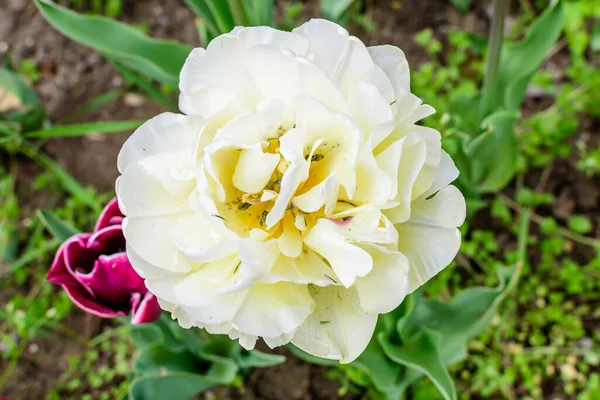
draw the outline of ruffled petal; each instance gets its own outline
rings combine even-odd
[[[246,334],[263,337],[274,338],[295,331],[314,309],[314,303],[309,293],[307,286],[285,282],[273,284],[257,284],[251,288],[242,305],[232,320],[232,324],[234,328]]]
[[[362,353],[370,341],[374,331],[377,320],[377,313],[365,313],[361,307],[359,298],[356,288],[345,289],[339,286],[330,286],[322,288],[316,288],[311,291],[316,304],[315,310],[298,329],[292,341],[294,345],[311,354],[320,357],[339,360],[344,364],[352,362]]]
[[[357,290],[362,310],[369,313],[376,313],[380,314],[390,312],[398,307],[408,293],[408,277],[409,265],[408,261],[404,255],[397,251],[390,251],[384,247],[365,243],[358,245],[369,253],[373,259],[373,269],[369,274],[362,278],[358,278],[355,285]]]

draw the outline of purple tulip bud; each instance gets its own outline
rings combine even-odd
[[[132,314],[132,324],[152,322],[159,317],[161,310],[155,297],[146,288],[143,280],[133,269],[125,251],[125,238],[121,227],[124,216],[120,211],[116,198],[109,202],[100,215],[94,232],[76,234],[63,243],[58,250],[47,278],[51,282],[62,286],[74,303],[84,311],[105,318],[113,318]]]

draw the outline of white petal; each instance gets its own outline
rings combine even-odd
[[[427,198],[421,197],[412,203],[412,213],[410,223],[428,224],[441,227],[452,228],[458,227],[462,225],[466,216],[466,205],[465,200],[461,192],[454,186],[450,185],[440,190],[435,196],[428,200]]]
[[[160,268],[170,271],[181,272],[186,272],[192,269],[192,263],[179,252],[175,246],[171,238],[171,234],[174,230],[181,214],[172,214],[174,215],[154,216],[150,218],[144,217],[128,217],[124,220],[123,227],[123,231],[128,244],[134,252],[149,263]]]
[[[373,83],[388,102],[393,101],[393,88],[385,73],[374,64],[369,53],[363,43],[357,38],[349,35],[345,29],[330,21],[319,19],[314,19],[293,30],[293,32],[306,37],[310,44],[307,54],[340,88],[343,93],[347,95],[352,86],[358,81]]]
[[[125,142],[119,154],[117,163],[119,172],[123,173],[127,166],[133,163],[154,155],[175,152],[179,152],[183,150],[193,150],[194,146],[204,122],[203,118],[197,117],[191,117],[167,112],[159,115],[147,121],[134,132]]]
[[[371,272],[364,277],[357,279],[355,284],[360,301],[361,307],[365,312],[372,313],[386,313],[391,311],[398,307],[408,293],[408,276],[409,266],[408,261],[404,255],[397,251],[391,251],[383,247],[365,243],[358,245],[370,253],[373,259],[373,268]]]
[[[317,223],[308,233],[304,238],[305,244],[327,260],[344,286],[349,287],[353,285],[356,278],[364,276],[370,272],[373,264],[372,258],[368,253],[356,246],[347,242],[345,237],[340,233],[334,222],[321,218]]]
[[[127,242],[126,247],[127,256],[133,268],[139,276],[145,279],[158,279],[166,276],[169,272],[150,263],[144,259],[132,249],[131,245]]]
[[[294,223],[294,219],[292,216],[288,216],[282,220],[282,224],[283,226],[281,235],[276,239],[280,250],[282,253],[289,257],[297,257],[301,254],[303,245],[302,238],[299,230],[295,227]]]
[[[295,331],[304,321],[314,308],[314,303],[309,293],[307,286],[284,282],[273,284],[258,283],[250,289],[248,295],[232,321],[232,325],[241,332],[252,335],[275,338],[283,334]]]
[[[357,182],[356,189],[352,197],[352,203],[357,205],[370,204],[381,206],[394,197],[393,190],[396,184],[392,177],[380,168],[377,164],[369,144],[367,144],[363,149],[361,158],[356,169],[356,178]]]
[[[307,213],[315,212],[325,205],[325,213],[330,215],[337,200],[339,186],[335,174],[332,174],[306,192],[293,198],[292,203],[301,210]]]
[[[292,129],[280,138],[280,150],[282,155],[291,163],[285,172],[282,178],[279,195],[276,199],[274,204],[266,219],[267,229],[272,227],[283,218],[285,211],[298,187],[303,182],[307,179],[309,165],[303,157],[304,139],[305,135],[302,129]]]
[[[264,190],[261,196],[260,201],[262,202],[266,202],[275,199],[278,195],[279,194],[275,191],[271,190]]]
[[[202,217],[196,214],[185,214],[178,219],[176,225],[171,233],[171,237],[176,249],[190,260],[201,263],[210,262],[222,259],[237,252],[237,245],[235,241],[221,236],[213,230],[208,222]]]
[[[243,44],[247,47],[264,44],[290,50],[297,55],[303,55],[306,53],[308,46],[308,41],[301,36],[296,34],[263,26],[257,27],[245,27],[239,30],[238,35],[243,41]]]
[[[315,288],[312,294],[316,304],[315,310],[297,330],[292,342],[296,346],[308,353],[318,357],[340,360],[341,363],[350,363],[362,353],[370,341],[374,331],[377,320],[377,313],[366,313],[362,310],[356,289],[353,287],[348,289],[338,286],[330,286],[323,288]]]
[[[143,166],[150,174],[160,181],[166,190],[175,195],[182,196],[187,196],[193,189],[195,181],[192,169],[192,160],[193,148],[182,150],[183,151],[159,153],[143,159],[139,161],[139,165]]]
[[[168,215],[188,210],[188,205],[187,196],[179,196],[168,192],[163,185],[142,166],[137,163],[129,164],[129,166],[118,179],[116,183],[116,191],[119,202],[119,206],[121,210],[125,215],[134,217]]]
[[[270,337],[263,337],[263,339],[268,346],[272,349],[276,347],[277,347],[288,344],[292,339],[295,334],[295,330],[291,332],[283,334],[277,337],[272,338]]]
[[[459,249],[461,241],[461,236],[459,230],[455,228],[446,228],[409,222],[397,225],[399,240],[398,250],[406,256],[410,264],[409,277],[409,292],[412,292],[422,285],[438,273],[449,264],[456,255]]]
[[[301,284],[314,284],[318,286],[327,286],[333,284],[338,284],[339,281],[333,270],[324,262],[322,258],[313,251],[309,249],[305,249],[298,257],[292,258],[281,255],[267,276],[261,280],[265,283],[274,283],[282,281],[286,281]]]
[[[251,149],[246,149],[242,150],[233,176],[233,184],[240,190],[247,193],[259,193],[267,184],[280,160],[280,154],[263,153],[262,148],[259,146]]]
[[[427,152],[426,158],[422,169],[416,179],[412,189],[412,199],[415,199],[421,195],[431,187],[437,173],[438,167],[441,161],[441,135],[437,130],[421,126],[413,126],[412,131],[421,136],[424,140],[426,144]]]
[[[269,139],[278,137],[278,130],[280,130],[285,122],[283,119],[284,107],[284,103],[279,100],[266,100],[258,103],[254,112],[248,113],[240,113],[229,121],[215,136],[215,140],[223,140],[229,143],[235,143],[240,145],[240,147],[251,146],[265,141]]]
[[[410,91],[410,75],[409,66],[405,56],[401,49],[390,45],[382,45],[378,46],[367,47],[372,58],[374,63],[378,66],[385,72],[392,84],[397,99],[401,93]]]
[[[390,105],[381,95],[375,86],[362,82],[358,82],[350,91],[348,101],[353,116],[367,135],[367,136],[374,132],[376,128],[385,123],[390,123],[394,118]]]
[[[297,56],[289,50],[280,49],[270,46],[259,45],[254,47],[243,57],[242,64],[250,78],[255,84],[260,99],[279,99],[291,106],[294,96],[307,96],[317,99],[327,105],[330,109],[342,112],[347,112],[348,108],[344,97],[337,86],[312,62],[305,57]]]
[[[414,183],[426,160],[426,144],[421,138],[416,135],[409,135],[396,142],[376,157],[377,165],[391,177],[394,183],[393,190],[394,199],[399,205],[385,212],[386,216],[394,223],[406,221],[410,216],[410,205],[412,198],[412,192]]]
[[[235,48],[228,48],[226,54],[209,53],[205,50],[200,48],[194,48],[187,58],[180,74],[179,89],[180,87],[179,107],[182,112],[188,115],[198,115],[209,118],[228,105],[233,104],[240,109],[251,110],[259,100],[257,96],[257,89],[253,81],[241,67],[240,59],[244,56],[244,52],[235,52]],[[217,44],[214,39],[215,46],[208,46],[214,48]]]
[[[430,187],[422,196],[426,198],[448,185],[452,182],[459,176],[459,172],[450,156],[446,152],[442,150],[441,155],[440,163],[437,169],[435,177]]]

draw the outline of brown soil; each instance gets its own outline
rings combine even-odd
[[[38,66],[41,76],[35,87],[53,123],[134,119],[146,119],[163,111],[163,107],[149,100],[140,101],[137,97],[122,98],[75,121],[67,120],[73,110],[101,94],[113,89],[123,88],[123,81],[109,63],[96,53],[64,37],[45,22],[30,0],[0,0],[0,59],[8,52],[17,66],[22,59],[32,59]],[[368,45],[385,43],[397,45],[403,49],[413,69],[427,60],[427,55],[414,41],[414,35],[421,30],[430,27],[439,38],[453,25],[479,34],[487,32],[487,19],[484,7],[480,5],[467,15],[461,15],[445,0],[373,0],[370,15],[376,24],[375,32],[367,33],[351,28],[352,32],[362,38]],[[226,388],[212,390],[217,399],[262,399],[267,400],[338,399],[338,384],[325,378],[325,369],[307,364],[290,355],[286,364],[252,372],[248,378],[246,391],[242,393]],[[112,191],[117,172],[116,157],[121,145],[131,132],[124,132],[117,134],[88,136],[79,138],[49,140],[44,149],[82,184],[95,187],[99,192]],[[42,399],[65,368],[67,357],[82,352],[83,348],[70,338],[58,336],[52,339],[36,339],[34,348],[22,359],[2,394],[10,399]],[[127,1],[122,20],[132,23],[147,21],[151,36],[178,40],[192,46],[199,46],[194,25],[194,15],[184,4],[183,0],[164,2],[159,0]],[[75,310],[68,325],[89,337],[98,331],[98,322]],[[303,16],[307,19],[318,15],[318,2],[313,0],[306,3]],[[34,199],[21,198],[24,208],[36,208],[48,205]],[[31,177],[36,171],[26,159],[19,166]],[[278,5],[279,15],[289,1],[280,1]],[[6,363],[0,362],[0,370],[4,369]]]

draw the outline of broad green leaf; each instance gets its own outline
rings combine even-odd
[[[496,100],[487,113],[495,111],[501,104],[508,110],[518,110],[524,98],[528,84],[534,73],[542,64],[548,52],[560,35],[563,25],[564,13],[562,1],[555,1],[532,25],[522,42],[505,44],[502,51],[498,73],[498,93],[502,98]]]
[[[174,351],[180,351],[185,349],[185,346],[175,339],[169,330],[163,325],[160,320],[154,322],[130,326],[132,339],[138,349],[143,349],[151,345],[157,344],[162,344]]]
[[[175,371],[197,373],[206,372],[199,370],[200,364],[196,358],[190,353],[184,350],[180,351],[173,351],[162,343],[158,342],[145,347],[136,358],[134,364],[134,369],[138,374],[143,375],[149,373],[159,373],[162,371]],[[209,366],[207,362],[206,369]]]
[[[249,26],[251,25],[248,18],[246,11],[245,0],[226,0],[229,6],[229,10],[230,12],[235,26]]]
[[[42,210],[38,210],[38,216],[44,225],[52,234],[54,236],[61,241],[65,241],[79,232],[69,224],[62,220],[52,213],[48,211]]]
[[[273,16],[274,0],[244,0],[244,3],[248,20],[251,26],[274,26]]]
[[[500,283],[496,288],[478,287],[467,289],[463,291],[447,303],[442,303],[435,299],[421,299],[400,334],[405,340],[417,335],[425,329],[433,330],[441,334],[440,351],[440,356],[444,364],[452,364],[465,358],[467,354],[467,347],[468,341],[475,337],[489,326],[497,307],[507,294],[510,289],[515,285],[519,275],[515,268],[499,268],[498,275]]]
[[[232,14],[227,0],[185,0],[186,3],[199,17],[203,19],[211,33],[211,39],[223,33],[231,31],[235,26]]]
[[[354,1],[355,0],[321,0],[320,7],[323,14],[326,18],[333,21],[338,23],[342,20],[345,13]]]
[[[199,18],[199,22],[197,22],[197,25],[201,25],[206,31],[206,36],[200,35],[201,39],[205,45],[213,38],[219,35],[221,31],[218,27],[215,18],[212,13],[211,9],[208,6],[206,0],[185,0],[185,2],[188,6]]]
[[[177,85],[179,74],[186,58],[191,50],[187,45],[171,41],[151,39],[135,29],[127,25],[105,17],[92,15],[82,15],[60,6],[48,0],[36,0],[36,4],[46,20],[64,35],[76,41],[92,48],[104,55],[118,61],[126,66],[154,79],[173,85]]]
[[[49,128],[41,130],[29,132],[23,136],[28,138],[43,138],[56,137],[79,136],[88,134],[111,133],[125,131],[131,131],[137,129],[144,121],[108,121],[106,122],[97,122],[77,124],[67,125],[59,125]]]
[[[494,192],[504,187],[512,178],[516,169],[518,153],[518,144],[514,132],[514,124],[518,114],[514,112],[500,111],[491,115],[482,122],[483,133],[471,140],[464,152],[471,158],[471,180],[477,185],[479,192]]]
[[[45,112],[41,103],[35,92],[16,74],[5,68],[0,68],[0,120],[5,119],[19,124],[22,131],[37,129],[41,126],[45,117]]]
[[[237,357],[236,361],[238,365],[241,369],[260,368],[268,367],[278,365],[284,363],[286,359],[286,357],[282,355],[264,353],[257,350],[245,351],[247,350],[242,350]]]
[[[411,369],[414,369],[426,375],[435,385],[443,396],[445,400],[456,400],[457,396],[454,384],[441,358],[440,351],[440,346],[442,335],[438,332],[426,329],[404,342],[402,345],[395,345],[389,342],[384,336],[380,334],[379,339],[380,344],[388,357],[392,360]]]
[[[143,375],[134,379],[129,388],[129,400],[186,400],[216,385],[227,383],[211,377],[187,372],[165,372],[162,373]]]
[[[307,353],[302,350],[291,344],[288,344],[288,348],[291,352],[293,354],[297,357],[309,363],[314,364],[325,366],[338,366],[338,361],[317,357]]]
[[[376,389],[385,394],[390,398],[399,398],[399,385],[398,380],[401,370],[401,366],[387,358],[378,341],[373,339],[362,354],[351,364],[367,373]]]

